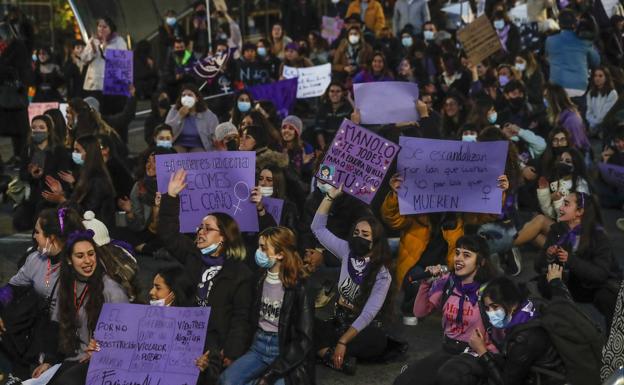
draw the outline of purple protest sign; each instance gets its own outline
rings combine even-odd
[[[415,106],[418,99],[419,91],[417,83],[408,82],[371,82],[369,83],[354,84],[354,99],[356,108],[360,110],[362,124],[386,124],[402,122],[418,121],[418,114]]]
[[[598,165],[601,176],[605,182],[621,191],[624,191],[624,167],[612,164],[604,163],[599,163]]]
[[[414,138],[401,136],[399,141],[401,148],[398,158],[397,172],[403,177],[403,184],[398,192],[400,213],[403,215],[436,212],[466,212],[500,214],[502,205],[502,191],[497,186],[497,178],[504,173],[507,156],[508,145],[507,141],[483,142],[468,142]]]
[[[119,95],[130,96],[129,87],[133,82],[133,52],[128,50],[119,50],[107,49],[105,52],[105,64],[104,83],[103,94],[108,95]]]
[[[115,384],[159,384],[176,385],[195,384],[200,373],[194,361],[203,354],[205,337],[211,308],[205,307],[190,308],[178,307],[163,307],[133,304],[105,303],[100,314],[93,337],[98,341],[101,350],[93,353],[89,364],[86,385]]]
[[[200,224],[203,218],[210,213],[219,212],[228,214],[236,220],[241,231],[250,232],[258,231],[258,219],[256,206],[250,201],[251,191],[255,185],[255,152],[239,151],[217,151],[213,152],[156,155],[156,164],[158,191],[166,193],[170,175],[182,168],[187,172],[186,187],[180,194],[180,231],[184,233],[193,233]]]
[[[298,87],[298,80],[294,78],[292,79],[286,79],[273,83],[249,87],[249,92],[251,93],[255,100],[268,100],[272,101],[279,115],[284,118],[292,112],[296,99]]]
[[[336,135],[320,166],[316,177],[336,187],[342,184],[344,192],[370,204],[380,186],[391,163],[399,151],[400,146],[385,139],[345,118]]]
[[[276,198],[267,197],[263,197],[262,200],[264,206],[266,210],[275,220],[276,224],[281,225],[280,220],[281,222],[281,215],[283,210],[284,200]]]

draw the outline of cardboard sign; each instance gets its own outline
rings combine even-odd
[[[322,16],[322,25],[321,36],[330,44],[338,38],[344,25],[344,21],[337,17]]]
[[[401,152],[398,157],[397,171],[403,178],[403,183],[398,193],[400,215],[449,211],[500,214],[502,206],[502,191],[497,186],[497,178],[504,173],[508,147],[507,141],[484,142],[469,142],[400,137]]]
[[[228,9],[225,0],[213,0],[215,8],[218,11],[227,11]]]
[[[133,82],[133,52],[128,50],[119,50],[107,49],[105,52],[105,58],[106,62],[105,67],[103,95],[119,95],[130,96],[129,87]]]
[[[624,192],[624,167],[606,163],[599,163],[598,165],[601,176],[605,182],[612,186],[617,187],[619,190]]]
[[[187,233],[194,233],[204,217],[212,212],[220,212],[228,214],[234,218],[238,224],[241,231],[248,232],[258,232],[258,219],[256,206],[250,201],[251,191],[255,185],[255,152],[247,151],[216,151],[211,152],[156,155],[156,165],[158,190],[166,193],[171,174],[180,169],[187,170],[187,186],[180,194],[180,232]]]
[[[402,122],[418,121],[418,114],[416,110],[416,104],[419,94],[419,89],[417,83],[405,82],[372,82],[366,83],[354,84],[354,99],[356,108],[360,110],[362,124],[386,124]]]
[[[284,200],[276,198],[267,197],[263,197],[262,202],[266,210],[274,219],[277,225],[281,225],[281,217],[283,209],[284,204]]]
[[[457,38],[462,44],[469,60],[476,65],[498,51],[502,48],[499,38],[486,15],[481,15],[472,22],[457,32]]]
[[[32,122],[32,118],[39,115],[43,115],[47,110],[51,109],[55,109],[59,108],[59,102],[48,102],[46,103],[31,103],[28,105],[28,109],[29,123]]]
[[[100,314],[93,337],[100,343],[101,350],[93,353],[90,361],[86,385],[117,384],[159,384],[176,385],[195,384],[200,373],[194,361],[203,354],[204,343],[210,312],[208,307],[187,308],[179,307],[165,307],[131,304],[105,303]]]
[[[286,66],[284,66],[283,73],[284,78],[289,79],[296,78],[298,79],[297,92],[297,99],[303,99],[321,96],[325,92],[331,81],[331,64],[327,63],[322,65],[304,68],[297,68]]]
[[[400,150],[399,146],[354,123],[349,120],[345,119],[336,134],[322,162],[316,177],[336,187],[343,185],[344,192],[357,198],[368,204],[372,201],[382,182],[393,160]]]

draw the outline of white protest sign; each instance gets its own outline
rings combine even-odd
[[[460,14],[463,21],[468,24],[474,21],[475,17],[473,13],[469,2],[462,2],[458,3],[448,4],[440,10],[446,13],[459,16]]]
[[[287,66],[284,66],[283,73],[284,78],[289,79],[297,77],[298,79],[297,99],[303,99],[321,96],[325,92],[331,81],[331,64],[327,63],[322,65],[304,68],[295,68]]]
[[[508,13],[508,15],[512,21],[515,25],[520,26],[529,22],[528,17],[528,8],[526,3],[513,7]]]
[[[601,0],[601,2],[605,11],[605,12],[610,19],[613,14],[613,12],[616,5],[618,5],[618,0]]]

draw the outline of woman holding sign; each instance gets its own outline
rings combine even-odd
[[[302,260],[297,251],[297,242],[295,234],[289,229],[284,227],[272,227],[261,232],[255,257],[256,264],[264,271],[257,285],[254,309],[251,325],[257,328],[251,349],[228,368],[219,379],[219,385],[242,385],[252,383],[266,385],[270,384],[283,385],[303,385],[315,383],[315,368],[313,342],[314,316],[313,300],[306,289],[305,280],[306,274]]]
[[[162,196],[160,205],[158,235],[170,254],[184,266],[186,273],[196,285],[196,297],[195,302],[197,306],[211,306],[211,311],[207,334],[205,351],[210,351],[208,358],[209,363],[200,376],[200,384],[214,384],[222,369],[239,357],[248,349],[252,331],[249,324],[252,296],[252,274],[244,261],[246,257],[245,245],[237,224],[229,215],[221,213],[213,213],[204,217],[198,228],[194,241],[179,232],[180,226],[179,220],[180,200],[179,195],[186,187],[186,171],[180,170],[171,176],[168,186],[168,192]]]
[[[348,240],[340,239],[327,229],[328,214],[335,199],[342,195],[342,188],[336,189],[332,187],[327,192],[317,211],[311,226],[312,231],[321,244],[341,261],[341,267],[338,285],[339,297],[333,319],[326,321],[317,321],[315,328],[317,354],[325,365],[348,374],[354,374],[356,367],[356,359],[373,359],[382,355],[386,349],[388,340],[382,328],[380,317],[389,306],[391,298],[388,294],[392,280],[389,268],[392,261],[390,249],[381,223],[374,217],[360,218],[353,227],[352,233]]]

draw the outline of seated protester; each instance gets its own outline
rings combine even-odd
[[[238,129],[231,122],[227,121],[219,124],[215,129],[214,148],[217,151],[237,151],[239,147],[240,143],[240,135]]]
[[[241,124],[244,117],[251,111],[254,101],[253,95],[249,91],[245,90],[241,90],[234,98],[234,101],[232,109],[230,113],[230,120],[236,127],[241,128]]]
[[[306,57],[300,54],[301,46],[296,42],[291,42],[286,45],[283,62],[280,66],[280,79],[284,79],[284,67],[287,66],[293,68],[301,68],[312,67],[313,63]]]
[[[256,45],[247,41],[242,48],[242,54],[240,58],[236,60],[235,79],[237,89],[241,89],[263,84],[269,83],[271,79],[268,66],[257,58]]]
[[[278,151],[283,149],[282,138],[280,131],[272,121],[260,106],[258,102],[255,102],[255,107],[244,116],[239,127],[239,131],[244,131],[245,127],[253,125],[262,127],[268,134],[268,148]],[[278,123],[278,125],[282,122]]]
[[[252,273],[245,264],[246,253],[245,246],[236,222],[228,214],[214,213],[204,217],[198,229],[194,241],[180,233],[179,215],[180,205],[178,194],[186,187],[184,170],[180,170],[173,175],[169,182],[167,194],[163,194],[159,216],[158,234],[167,251],[184,266],[186,273],[196,285],[195,306],[211,306],[211,312],[206,339],[206,349],[215,353],[209,355],[209,367],[200,374],[200,384],[214,384],[224,367],[228,366],[248,349],[252,332],[249,325],[250,313],[252,302]]]
[[[575,301],[583,303],[593,303],[605,318],[607,326],[611,324],[618,290],[622,277],[622,272],[613,254],[611,244],[602,225],[602,220],[599,206],[595,198],[586,193],[580,192],[573,192],[566,196],[563,204],[559,209],[559,222],[552,225],[549,232],[541,254],[535,262],[536,272],[544,274],[547,265],[551,263],[561,264],[564,268],[564,279]],[[548,298],[551,294],[543,284],[541,290],[543,295]]]
[[[309,58],[315,66],[324,64],[328,63],[330,58],[329,45],[327,40],[322,37],[319,31],[310,31],[307,36],[307,40],[309,47]]]
[[[48,176],[57,177],[60,172],[66,172],[70,170],[70,159],[62,143],[56,135],[52,119],[46,115],[39,115],[32,118],[31,128],[27,137],[27,144],[20,156],[21,164],[18,178],[30,188],[30,195],[21,202],[17,202],[13,216],[13,225],[16,231],[25,231],[33,228],[35,221],[42,209],[53,206],[40,195],[47,187],[45,181]]]
[[[55,135],[58,140],[57,144],[66,149],[70,149],[72,147],[67,143],[69,134],[67,123],[63,114],[58,108],[53,109],[49,109],[45,111],[44,115],[50,117],[53,122],[53,130]]]
[[[333,57],[332,66],[332,72],[337,76],[337,80],[344,82],[359,72],[372,59],[373,53],[373,48],[364,40],[362,32],[358,24],[353,24],[347,30],[347,36],[340,41]]]
[[[392,72],[387,63],[386,58],[383,53],[378,51],[374,53],[370,62],[366,63],[365,67],[353,77],[353,84],[360,83],[377,82],[390,81],[394,80]]]
[[[543,99],[544,77],[534,53],[530,50],[525,49],[521,51],[516,55],[514,69],[518,72],[522,74],[520,79],[526,87],[527,101],[533,106],[540,109],[543,105]]]
[[[156,128],[165,122],[166,117],[172,104],[166,92],[162,91],[153,93],[151,97],[151,113],[146,119],[144,125],[144,139],[147,145],[151,146],[155,145],[154,138]]]
[[[298,117],[294,115],[289,115],[281,122],[281,135],[283,152],[288,155],[290,165],[296,172],[300,179],[304,182],[311,180],[314,166],[314,161],[315,155],[313,147],[302,140],[301,135],[304,129],[302,120]]]
[[[340,82],[332,81],[321,98],[321,102],[316,114],[315,128],[316,136],[316,145],[319,149],[324,150],[330,145],[335,135],[343,120],[350,117],[353,111],[353,107],[348,100],[348,92]]]
[[[297,251],[297,242],[295,234],[287,227],[274,227],[264,230],[260,235],[258,248],[255,254],[255,262],[263,270],[257,285],[251,323],[252,327],[257,328],[250,350],[238,359],[223,372],[219,380],[220,385],[234,385],[251,383],[255,380],[265,384],[315,384],[315,364],[313,344],[314,314],[312,299],[307,293],[305,282],[306,274],[302,260]]]
[[[458,94],[454,94],[450,95],[447,95],[443,100],[441,111],[442,116],[441,123],[442,121],[441,130],[441,139],[456,139],[458,136],[460,127],[464,124],[467,113],[463,97]]]
[[[446,94],[455,92],[461,95],[467,95],[471,85],[471,73],[462,67],[460,62],[456,55],[449,53],[444,53],[440,59],[440,66],[443,70],[438,79],[439,88]]]
[[[612,185],[601,176],[597,180],[596,186],[598,195],[600,199],[601,206],[607,208],[613,208],[620,209],[624,204],[624,191],[620,186]],[[611,165],[624,167],[624,125],[621,125],[614,134],[614,138],[611,145],[606,146],[602,154],[602,162]]]
[[[518,160],[521,168],[527,167],[530,162],[538,160],[546,148],[546,140],[532,131],[531,130],[522,128],[513,122],[513,120],[506,113],[502,113],[499,119],[499,124],[506,139],[511,140],[516,146],[519,157]]]
[[[209,151],[213,149],[213,138],[215,129],[218,123],[217,117],[207,106],[198,88],[193,84],[184,84],[180,90],[180,96],[177,100],[175,105],[170,110],[164,122],[173,129],[173,139],[174,149],[179,153]]]
[[[482,319],[482,313],[479,308],[478,299],[483,286],[494,278],[495,271],[489,259],[489,252],[485,239],[475,235],[461,237],[457,240],[451,273],[446,273],[442,265],[428,266],[425,270],[434,278],[421,282],[413,310],[414,315],[420,318],[428,316],[435,310],[441,310],[444,339],[441,349],[408,366],[394,381],[394,385],[411,384],[417,381],[420,384],[455,384],[464,379],[480,375],[483,369],[478,365],[470,365],[477,358],[465,353],[462,358],[465,364],[458,365],[457,361],[451,359],[469,350],[469,343],[476,329],[486,338],[487,351],[498,352],[485,330],[486,320]],[[459,372],[467,366],[471,368],[469,372]]]
[[[571,142],[569,133],[564,127],[555,127],[550,132],[546,144],[546,148],[542,154],[540,161],[539,166],[535,171],[538,176],[542,176],[548,179],[554,175],[559,158],[562,153],[570,148],[575,148],[574,144]]]
[[[58,291],[58,302],[52,319],[59,323],[58,347],[53,347],[52,351],[57,353],[56,357],[50,356],[45,357],[43,363],[34,370],[33,377],[37,378],[54,364],[62,363],[48,384],[53,385],[65,385],[84,384],[87,376],[89,351],[94,340],[92,338],[102,307],[104,303],[128,303],[127,292],[106,273],[98,255],[99,250],[93,238],[93,231],[89,230],[70,233],[67,238],[67,242],[61,257]]]
[[[191,307],[195,305],[195,286],[186,273],[183,267],[177,266],[162,268],[156,272],[152,283],[152,287],[149,292],[149,302],[151,306],[166,306]]]
[[[493,26],[498,36],[501,45],[506,57],[512,59],[516,57],[521,47],[521,41],[518,27],[512,22],[507,13],[503,10],[496,10],[491,17]],[[504,84],[500,85],[504,87]]]
[[[165,149],[173,151],[173,129],[168,125],[163,123],[155,127],[153,134],[153,138],[152,140],[157,148]]]
[[[279,59],[273,54],[271,44],[269,40],[264,38],[262,38],[257,41],[256,45],[256,49],[258,60],[266,66],[269,70],[270,80],[272,81],[276,81],[280,78],[281,74],[279,71],[281,64],[281,60]]]
[[[491,125],[496,124],[499,119],[498,114],[494,106],[494,103],[488,98],[480,98],[475,100],[469,113],[466,119],[466,124],[474,125],[474,131],[480,132],[484,128]],[[476,135],[475,140],[476,142]]]
[[[138,298],[139,294],[138,275],[138,264],[133,254],[134,251],[131,245],[119,240],[111,239],[108,229],[105,224],[95,218],[94,212],[88,211],[83,214],[83,224],[86,229],[94,232],[93,239],[99,248],[99,256],[106,273],[114,280],[121,285],[128,296],[130,302],[135,302]]]
[[[545,86],[544,93],[544,102],[546,105],[546,111],[549,124],[554,127],[560,126],[566,129],[570,136],[571,145],[583,152],[587,160],[591,149],[589,140],[587,136],[585,126],[577,108],[567,95],[565,90],[561,86],[549,83]]]
[[[403,58],[399,63],[397,70],[397,81],[400,81],[417,83],[416,73],[413,62],[408,58]],[[408,40],[411,36],[407,38]]]
[[[319,206],[311,226],[312,231],[322,245],[334,255],[342,261],[338,283],[339,296],[333,319],[325,321],[316,321],[315,329],[316,339],[316,352],[326,366],[351,374],[355,372],[357,359],[374,359],[380,357],[387,348],[387,337],[381,326],[381,317],[391,300],[392,294],[388,295],[392,280],[389,269],[391,262],[391,252],[381,223],[374,217],[360,217],[352,227],[352,231],[347,240],[339,238],[327,228],[328,215],[334,200],[342,194],[342,190],[331,187]]]
[[[84,230],[80,215],[74,210],[66,208],[58,209],[48,208],[40,212],[37,216],[33,232],[34,248],[16,274],[10,278],[7,285],[1,288],[3,315],[7,312],[19,309],[19,303],[11,299],[20,297],[20,292],[31,289],[43,300],[50,300],[50,317],[57,307],[59,270],[61,263],[61,254],[67,240],[67,235],[75,230]],[[41,352],[39,346],[41,335],[35,331],[31,338],[29,343],[25,340],[20,339],[20,335],[13,336],[16,332],[14,324],[8,319],[0,320],[2,334],[8,334],[19,343],[23,343],[18,351],[13,351],[3,345],[3,352],[13,363],[12,374],[23,379],[31,375],[31,365],[38,365]],[[5,335],[4,342],[10,341]]]
[[[510,80],[503,88],[503,101],[501,110],[502,114],[508,116],[508,121],[517,125],[522,128],[536,130],[539,128],[538,111],[526,98],[526,88],[523,82],[519,80]]]
[[[291,229],[296,235],[299,222],[299,217],[297,207],[288,197],[287,190],[287,182],[283,170],[275,165],[269,165],[260,170],[257,176],[257,184],[263,198],[267,197],[277,199],[283,200],[283,204],[280,218],[275,218],[278,225]]]
[[[179,92],[183,91],[179,88],[185,84],[194,83],[193,68],[196,64],[197,60],[191,51],[187,50],[187,44],[183,39],[177,38],[173,44],[173,49],[168,55],[163,69],[160,74],[160,80],[159,89],[166,89],[168,94],[172,100],[179,98]]]
[[[134,183],[134,179],[128,167],[121,156],[116,153],[110,137],[105,135],[97,135],[98,141],[100,145],[102,156],[116,192],[116,198],[125,197],[129,196],[131,190]]]
[[[506,277],[501,277],[493,280],[485,287],[481,299],[490,323],[497,330],[504,332],[504,341],[498,341],[498,346],[502,346],[501,354],[495,354],[487,350],[486,342],[483,334],[477,329],[474,333],[469,342],[471,349],[479,355],[479,361],[483,364],[488,383],[495,385],[522,385],[527,383],[532,375],[531,367],[536,366],[553,370],[560,369],[561,363],[559,356],[550,339],[548,333],[537,321],[540,317],[537,307],[513,281]],[[551,286],[563,285],[561,281],[561,268],[557,265],[550,265],[548,273],[548,281]],[[556,289],[566,293],[566,288]]]
[[[618,93],[615,88],[611,74],[608,68],[604,67],[597,67],[592,70],[592,78],[586,98],[587,108],[585,115],[588,125],[590,135],[594,135],[602,133],[602,123],[606,115],[615,104],[618,98]]]
[[[80,169],[77,180],[72,174],[63,174],[62,179],[73,186],[71,194],[68,199],[59,181],[51,176],[45,179],[50,192],[44,191],[41,195],[50,202],[57,203],[68,202],[70,206],[77,207],[79,212],[92,211],[109,227],[114,226],[115,201],[115,190],[110,176],[104,163],[99,143],[96,137],[92,135],[88,135],[77,138],[74,144],[74,151],[72,155],[72,160]]]

